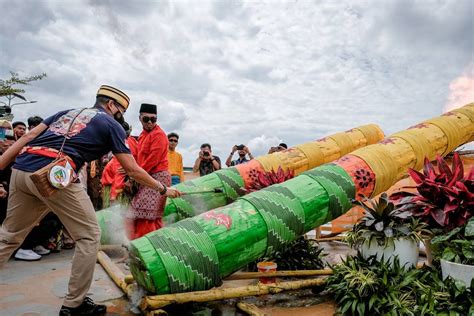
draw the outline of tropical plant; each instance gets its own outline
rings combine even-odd
[[[421,269],[404,270],[396,259],[393,264],[376,260],[375,256],[364,259],[360,254],[354,257],[349,257],[340,264],[333,267],[333,275],[327,278],[328,291],[333,294],[337,305],[338,315],[467,315],[474,312],[474,302],[472,296],[472,288],[466,288],[462,283],[454,281],[450,278],[443,282],[439,271],[426,266]]]
[[[247,188],[249,192],[257,191],[272,185],[275,184],[282,183],[294,177],[294,171],[290,170],[284,171],[280,165],[275,173],[273,169],[270,171],[266,172],[258,170],[256,175],[254,177],[255,181],[252,182],[250,188]]]
[[[398,209],[395,206],[388,198],[387,194],[383,192],[378,201],[376,201],[365,198],[361,201],[354,200],[353,204],[361,207],[365,210],[365,215],[360,222],[353,226],[353,230],[349,232],[346,239],[350,246],[357,248],[366,242],[369,244],[375,239],[379,245],[385,247],[390,244],[396,239],[403,238],[411,239],[415,241],[421,241],[421,233],[425,233],[425,225],[418,220],[413,218],[411,212]]]
[[[474,265],[474,217],[471,217],[465,226],[456,228],[446,234],[434,237],[431,242],[435,258],[440,258],[444,260],[467,265]]]
[[[256,271],[256,264],[261,261],[271,261],[276,263],[279,270],[306,270],[321,269],[325,266],[323,258],[326,254],[323,253],[323,248],[320,247],[316,240],[307,238],[303,236],[287,245],[285,248],[275,252],[272,258],[262,258],[250,264],[249,265],[249,271]]]
[[[392,194],[390,198],[394,201],[401,210],[413,212],[414,216],[418,217],[424,222],[428,224],[430,229],[439,229],[450,230],[456,227],[463,226],[474,213],[474,169],[471,169],[466,178],[464,175],[464,167],[457,151],[453,156],[452,166],[451,169],[443,158],[437,157],[437,170],[429,160],[425,158],[423,173],[409,168],[409,173],[416,184],[416,193],[403,191]]]

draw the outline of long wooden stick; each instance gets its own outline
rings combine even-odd
[[[266,314],[260,309],[256,306],[255,305],[242,302],[238,302],[236,306],[241,310],[251,316],[265,316],[268,314]]]
[[[242,287],[228,288],[223,288],[204,291],[199,291],[183,293],[170,294],[150,296],[145,297],[140,304],[141,311],[142,310],[158,309],[171,304],[179,304],[191,302],[204,302],[249,296],[254,296],[279,293],[284,291],[309,288],[325,284],[326,281],[323,277],[318,279],[314,279],[284,282],[273,284],[260,284]]]
[[[251,279],[255,279],[263,277],[297,277],[312,276],[325,275],[329,275],[333,274],[333,269],[324,269],[322,270],[305,270],[285,271],[263,272],[237,272],[233,274],[224,280],[236,280]]]
[[[103,251],[99,251],[97,255],[97,258],[99,262],[107,273],[112,279],[116,285],[120,288],[126,293],[126,289],[128,284],[124,281],[125,277],[125,275],[111,260]]]

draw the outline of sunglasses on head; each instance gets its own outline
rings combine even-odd
[[[151,123],[156,123],[157,119],[156,117],[152,117],[144,116],[143,115],[142,120],[144,123],[153,122]]]

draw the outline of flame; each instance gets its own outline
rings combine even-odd
[[[469,103],[474,102],[474,62],[468,66],[463,75],[455,79],[449,84],[450,92],[447,103],[444,108],[444,113],[449,111],[463,106]]]

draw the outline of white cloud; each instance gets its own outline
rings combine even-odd
[[[38,104],[14,107],[15,118],[23,120],[30,115],[49,115],[61,109],[93,105],[96,89],[102,84],[114,85],[130,94],[132,104],[125,117],[133,124],[135,134],[142,130],[137,118],[140,102],[157,103],[159,110],[159,122],[166,132],[176,131],[181,135],[178,149],[182,151],[186,165],[192,165],[201,143],[210,142],[215,152],[224,160],[233,144],[248,143],[255,155],[265,153],[270,146],[282,141],[292,145],[367,123],[378,123],[387,134],[406,128],[417,122],[440,114],[449,97],[451,83],[464,74],[467,65],[473,62],[472,4],[469,0],[451,1],[298,1],[294,2],[256,1],[141,1],[137,3],[123,0],[111,1],[21,1],[12,6],[10,1],[0,0],[0,9],[5,12],[0,23],[0,77],[7,77],[9,69],[24,74],[48,73],[47,78],[32,85],[27,92],[28,99],[38,100]]]

